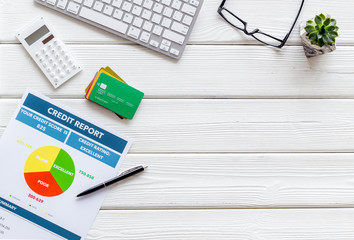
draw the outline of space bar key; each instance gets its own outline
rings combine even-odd
[[[128,28],[128,25],[112,18],[104,15],[88,8],[82,7],[81,12],[80,10],[79,16],[109,28],[119,32],[123,34],[125,34]]]

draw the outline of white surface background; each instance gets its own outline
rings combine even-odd
[[[0,0],[0,135],[3,132],[25,88],[31,87],[133,138],[135,142],[122,169],[140,164],[149,165],[148,172],[112,188],[87,239],[104,239],[145,240],[168,239],[299,240],[350,240],[354,239],[354,16],[354,2],[346,0],[329,1],[307,0],[299,20],[304,20],[321,12],[329,13],[338,20],[340,28],[337,50],[333,53],[309,60],[304,55],[300,42],[298,26],[295,27],[287,46],[280,50],[263,46],[233,29],[221,20],[216,11],[221,0],[206,0],[184,55],[180,61],[175,61],[90,26],[35,4],[32,0]],[[82,64],[85,71],[55,91],[15,38],[16,31],[40,15],[45,16]],[[133,121],[121,121],[112,113],[83,99],[84,89],[99,68],[109,65],[127,82],[145,93],[145,98]],[[267,8],[258,8],[262,0],[249,0],[243,8],[255,14],[269,10],[278,20],[268,22],[270,28],[292,20],[294,9],[276,9],[277,0],[270,0]]]

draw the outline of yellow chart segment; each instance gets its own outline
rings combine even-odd
[[[52,146],[47,146],[38,149],[31,154],[28,158],[25,164],[24,171],[25,173],[36,172],[49,172],[51,169],[59,153],[60,149],[60,148]]]

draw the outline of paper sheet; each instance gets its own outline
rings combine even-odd
[[[74,197],[79,193],[91,187],[117,175],[119,168],[131,145],[131,140],[118,133],[109,130],[99,124],[95,123],[50,99],[28,89],[23,97],[0,142],[0,184],[0,239],[81,239],[85,237],[94,221],[106,194],[106,190],[80,198]]]

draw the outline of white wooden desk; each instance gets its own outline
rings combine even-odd
[[[305,59],[296,25],[286,47],[279,51],[263,46],[235,31],[222,21],[216,12],[220,0],[206,0],[187,48],[181,60],[177,62],[85,24],[35,4],[30,0],[0,0],[0,135],[2,134],[25,88],[31,87],[81,112],[94,118],[134,139],[134,144],[122,169],[140,164],[149,165],[147,172],[112,189],[104,203],[88,239],[104,239],[151,240],[167,239],[298,240],[354,240],[354,234],[354,1],[307,0],[300,19],[308,18],[322,12],[329,13],[338,20],[340,36],[336,52],[310,60]],[[83,72],[55,91],[14,37],[17,30],[39,15],[46,16],[84,66]],[[144,92],[146,97],[133,121],[121,121],[113,114],[83,99],[84,89],[98,68],[108,65],[117,71],[126,81]],[[270,4],[276,4],[276,0],[269,0]]]

